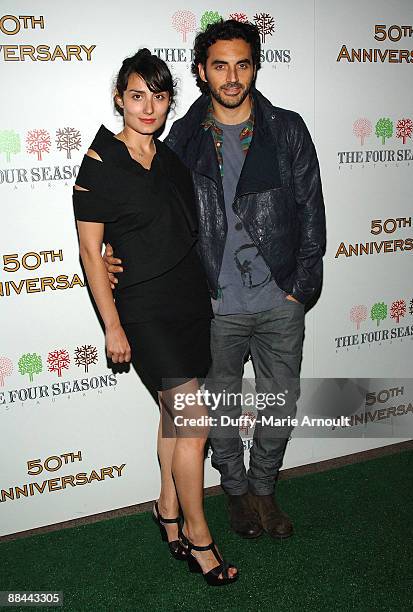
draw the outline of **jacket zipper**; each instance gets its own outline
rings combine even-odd
[[[254,240],[251,236],[248,231],[244,226],[242,219],[235,213],[234,209],[234,205],[240,198],[241,197],[245,195],[249,195],[261,193],[256,191],[254,192],[247,192],[235,198],[232,204],[232,207],[234,214],[239,220],[249,237],[250,238],[257,249],[258,252],[264,261],[271,273],[271,276],[273,280],[275,280],[273,276],[271,268],[268,262],[262,252],[259,246],[257,245],[256,244]]]

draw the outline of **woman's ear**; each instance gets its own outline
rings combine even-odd
[[[115,90],[114,96],[114,100],[118,107],[123,108],[123,102],[122,98],[119,94],[117,90]]]

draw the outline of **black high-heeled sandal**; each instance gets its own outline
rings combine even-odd
[[[168,524],[177,523],[179,532],[181,530],[182,522],[182,517],[180,517],[170,519],[162,517],[159,511],[158,502],[156,501],[153,507],[152,517],[154,521],[158,526],[160,531],[162,541],[167,542],[171,555],[176,559],[186,561],[189,553],[187,548],[184,547],[180,539],[169,541],[166,529],[163,523]]]
[[[232,578],[229,574],[228,569],[238,569],[231,564],[226,562],[219,554],[214,541],[212,541],[208,546],[197,546],[190,542],[180,528],[179,535],[181,540],[188,553],[187,559],[189,571],[192,573],[201,573],[209,586],[221,586],[235,582],[239,576],[239,570]],[[192,550],[201,551],[211,550],[218,562],[218,565],[213,568],[208,572],[204,574],[201,566],[196,558],[191,553]],[[219,577],[222,573],[222,578]]]

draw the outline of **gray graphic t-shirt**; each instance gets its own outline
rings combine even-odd
[[[275,282],[267,265],[244,228],[240,219],[235,215],[232,206],[245,157],[240,140],[240,134],[247,122],[236,125],[225,125],[216,121],[217,126],[223,130],[222,158],[223,162],[223,187],[228,228],[227,236],[219,278],[219,291],[217,300],[212,300],[213,307],[215,314],[223,315],[230,314],[249,314],[256,313],[271,309],[285,300],[286,293],[279,288]]]

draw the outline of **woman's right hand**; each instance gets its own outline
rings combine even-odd
[[[123,328],[119,325],[112,328],[107,328],[105,333],[106,339],[106,346],[107,356],[111,359],[113,363],[119,363],[130,362],[131,358],[131,350]]]

